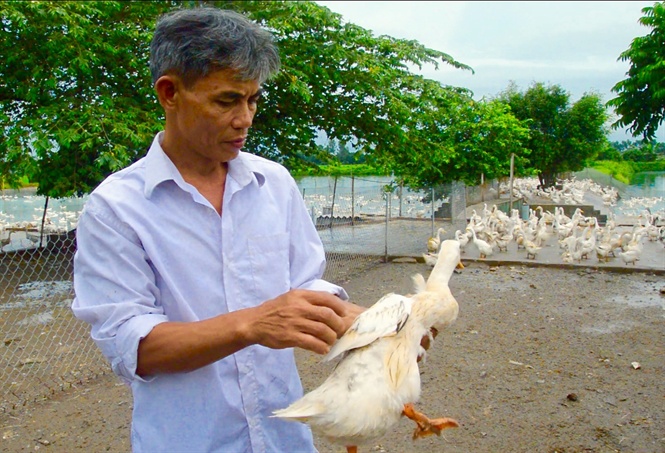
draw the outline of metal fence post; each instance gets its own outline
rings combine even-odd
[[[432,186],[431,191],[431,236],[434,237],[435,227],[434,198],[434,189]]]
[[[384,195],[386,200],[385,213],[385,226],[384,249],[384,262],[388,262],[388,231],[389,225],[388,221],[389,209],[389,199],[388,192],[384,190]]]
[[[353,175],[351,175],[351,226],[355,225],[355,179]]]
[[[401,219],[402,215],[402,211],[403,193],[403,183],[400,183],[399,188],[399,215],[398,215]]]

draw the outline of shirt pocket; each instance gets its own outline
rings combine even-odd
[[[253,290],[258,299],[262,301],[273,298],[290,290],[289,233],[280,233],[266,236],[257,236],[249,238],[248,250],[252,276]]]

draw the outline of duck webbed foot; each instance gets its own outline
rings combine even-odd
[[[448,428],[454,428],[459,427],[459,423],[455,420],[451,418],[441,418],[431,419],[416,410],[413,405],[413,404],[404,404],[403,415],[415,422],[417,426],[413,434],[413,438],[414,440],[421,437],[425,437],[436,434],[436,435],[440,435],[442,430]]]

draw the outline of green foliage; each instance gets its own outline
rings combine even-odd
[[[626,141],[619,142],[612,142],[596,156],[596,160],[612,160],[616,161],[627,160],[635,162],[654,162],[661,159],[665,160],[665,144],[652,141],[640,140],[642,141]]]
[[[327,145],[324,147],[328,155],[334,157],[339,163],[346,164],[363,163],[366,157],[361,153],[354,151],[350,144],[348,142],[335,139],[328,141]]]
[[[626,151],[621,155],[622,159],[626,161],[641,162],[653,162],[657,160],[657,155],[654,151],[652,147],[642,147],[638,148],[632,148]]]
[[[659,159],[659,160],[648,162],[634,162],[633,164],[636,169],[636,173],[649,172],[661,172],[665,171],[665,159]]]
[[[507,107],[497,102],[474,102],[466,93],[444,90],[434,83],[423,85],[424,90],[420,97],[421,106],[409,127],[409,141],[401,146],[394,146],[390,158],[383,161],[400,180],[406,186],[416,190],[460,180],[470,184],[479,184],[482,173],[488,178],[505,176],[509,174],[511,153],[517,153],[516,163],[520,169],[524,158],[528,153],[524,146],[528,136],[528,129],[512,115]]]
[[[77,195],[88,192],[107,174],[124,166],[139,156],[151,141],[159,116],[145,69],[145,55],[154,16],[168,7],[170,2],[153,3],[89,2],[3,2],[0,6],[3,32],[0,36],[0,59],[4,62],[0,69],[0,162],[2,174],[10,184],[17,184],[19,175],[27,175],[39,184],[37,193],[57,197]]]
[[[294,159],[316,147],[315,140],[318,131],[323,130],[329,139],[354,143],[357,158],[364,157],[380,166],[394,160],[393,151],[412,142],[413,124],[423,111],[424,94],[432,82],[442,91],[451,91],[437,83],[425,80],[409,71],[409,63],[419,66],[447,64],[462,69],[471,69],[442,52],[429,49],[414,41],[396,39],[388,36],[375,36],[369,31],[350,23],[343,24],[339,15],[311,2],[240,2],[230,4],[249,12],[252,17],[276,32],[282,55],[283,70],[276,79],[266,86],[266,102],[257,116],[250,144],[255,146],[255,151],[278,160],[292,168]],[[422,153],[427,151],[416,143],[415,152]],[[268,133],[280,129],[280,134]]]
[[[611,146],[615,149],[620,152],[627,150],[636,146],[638,146],[635,141],[629,140],[624,140],[620,142],[614,141],[615,142],[610,142],[610,146]],[[600,157],[599,160],[601,160]]]
[[[498,100],[508,105],[515,116],[529,126],[530,134],[526,147],[531,151],[529,157],[529,166],[537,171],[541,184],[546,187],[553,185],[559,173],[582,170],[593,158],[607,146],[606,131],[604,127],[607,116],[599,94],[585,94],[571,106],[568,93],[559,85],[547,86],[541,83],[535,83],[523,93],[513,83],[499,95]]]
[[[293,176],[297,178],[308,176],[387,176],[390,174],[384,169],[377,168],[366,164],[345,164],[341,165],[321,165],[317,167],[310,167],[297,171],[292,171]]]
[[[471,69],[440,50],[429,49],[415,41],[379,36],[353,24],[342,24],[341,16],[313,2],[270,1],[218,2],[169,1],[89,2],[24,1],[0,3],[1,32],[0,46],[0,173],[7,184],[17,184],[20,175],[28,175],[39,185],[38,193],[58,197],[89,192],[107,175],[141,157],[162,124],[162,112],[153,93],[148,68],[148,46],[157,16],[173,8],[208,4],[241,11],[273,31],[281,51],[283,70],[265,86],[266,98],[258,113],[245,150],[283,163],[296,172],[335,160],[314,142],[321,130],[332,139],[353,142],[359,153],[374,165],[394,164],[393,151],[407,149],[416,156],[428,153],[430,140],[419,136],[417,129],[432,114],[442,122],[452,106],[430,101],[429,97],[468,99],[465,90],[446,87],[411,73],[408,65],[447,65],[466,70]]]
[[[617,161],[622,160],[622,155],[620,150],[612,144],[609,143],[601,149],[596,156],[594,161],[606,160],[610,160]]]
[[[627,73],[628,77],[614,85],[612,91],[618,96],[608,101],[607,105],[615,108],[618,118],[611,126],[616,129],[628,126],[633,136],[641,136],[649,140],[653,139],[658,128],[663,122],[665,110],[665,6],[662,2],[657,2],[651,7],[642,8],[643,17],[639,19],[640,24],[651,29],[647,35],[635,38],[628,49],[620,54],[618,61],[630,61],[630,67]]]

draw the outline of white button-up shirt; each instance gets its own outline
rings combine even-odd
[[[160,146],[161,132],[144,158],[106,179],[90,196],[79,219],[77,231],[78,248],[74,259],[74,315],[92,325],[92,337],[110,362],[114,372],[131,384],[134,400],[131,442],[134,452],[315,452],[310,430],[303,424],[271,418],[273,410],[285,407],[303,394],[292,349],[274,350],[255,344],[208,366],[187,373],[161,374],[144,380],[136,374],[138,342],[157,324],[167,321],[197,321],[259,304],[295,288],[329,291],[347,300],[345,290],[321,279],[325,264],[324,250],[296,184],[286,169],[271,161],[243,152],[229,163],[221,216],[194,187],[186,182]]]

